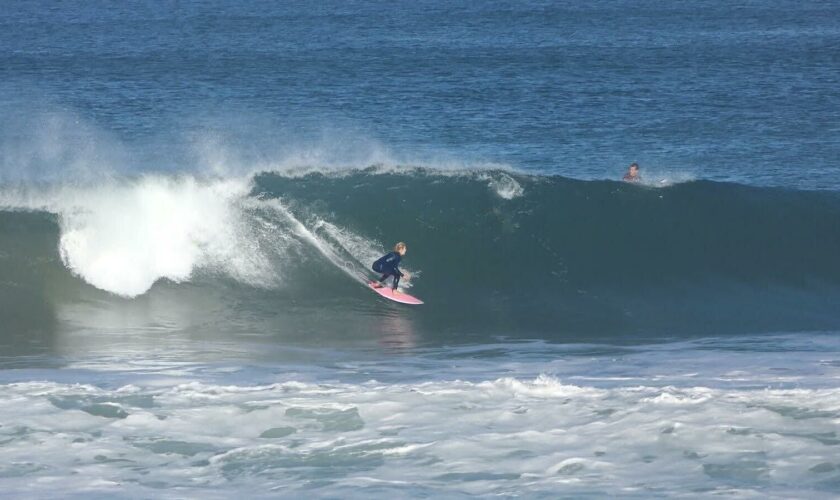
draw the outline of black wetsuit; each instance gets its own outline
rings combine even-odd
[[[378,281],[382,284],[389,276],[393,276],[393,284],[392,288],[396,290],[400,279],[404,274],[397,268],[401,260],[401,255],[397,252],[390,252],[373,263],[372,268],[375,272],[383,273],[383,275]]]

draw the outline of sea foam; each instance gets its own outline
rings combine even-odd
[[[837,472],[835,423],[840,395],[837,389],[768,390],[702,387],[645,386],[602,388],[570,384],[545,376],[535,379],[509,378],[476,382],[446,380],[412,383],[317,383],[296,381],[242,385],[188,381],[147,385],[141,381],[107,390],[93,385],[52,382],[6,383],[0,395],[2,478],[12,494],[44,494],[59,488],[77,492],[147,496],[160,487],[192,497],[211,493],[261,495],[274,488],[301,493],[317,482],[320,495],[342,496],[360,486],[380,485],[389,496],[519,494],[542,496],[560,491],[567,495],[616,496],[634,492],[676,495],[688,490],[742,496],[818,497],[831,491]]]

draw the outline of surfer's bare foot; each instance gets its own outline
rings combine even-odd
[[[384,286],[380,283],[376,282],[370,282],[370,285],[375,288],[381,288]]]

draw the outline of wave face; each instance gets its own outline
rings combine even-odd
[[[445,172],[421,169],[394,171],[373,168],[339,173],[290,176],[267,172],[245,179],[208,180],[185,176],[146,176],[86,186],[33,187],[4,190],[0,196],[0,265],[3,308],[27,325],[40,323],[25,319],[56,302],[95,296],[98,302],[123,305],[165,292],[169,300],[194,308],[193,295],[237,302],[236,323],[270,314],[294,320],[302,309],[319,311],[329,320],[387,313],[396,306],[381,303],[360,285],[372,261],[400,239],[410,246],[403,265],[414,275],[408,286],[428,304],[409,313],[421,330],[442,337],[485,335],[561,339],[632,333],[638,336],[830,329],[840,327],[833,307],[840,293],[840,194],[794,191],[697,181],[656,188],[605,181],[587,182],[553,176],[531,176],[502,171]]]

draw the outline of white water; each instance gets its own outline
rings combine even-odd
[[[299,495],[366,497],[492,495],[640,496],[680,495],[749,498],[832,498],[840,485],[840,388],[840,361],[822,353],[705,352],[684,345],[671,350],[618,354],[574,352],[552,359],[481,358],[481,349],[415,358],[341,363],[330,366],[220,366],[124,360],[78,362],[64,371],[6,371],[0,395],[0,479],[7,494],[50,495],[57,491],[78,495],[155,496],[160,498]],[[492,351],[517,347],[487,346]]]
[[[278,279],[269,257],[282,239],[259,234],[241,205],[250,191],[250,183],[245,180],[232,179],[200,181],[192,177],[143,176],[137,179],[122,181],[108,181],[88,187],[64,186],[48,189],[5,192],[0,204],[11,209],[42,210],[58,214],[61,230],[59,249],[62,260],[71,271],[93,286],[122,296],[133,297],[144,293],[159,279],[181,282],[189,280],[196,269],[206,269],[221,273],[253,286],[268,286]]]

